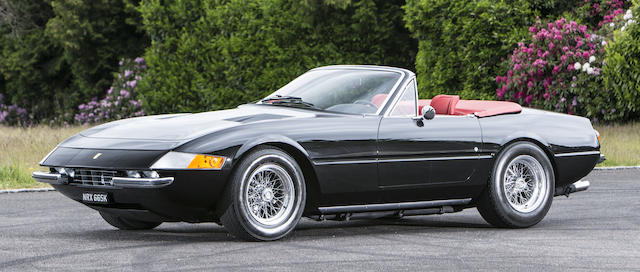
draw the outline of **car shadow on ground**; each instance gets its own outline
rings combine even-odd
[[[303,218],[294,231],[286,240],[290,241],[314,239],[331,238],[338,236],[343,237],[350,237],[366,235],[395,234],[467,232],[473,230],[492,228],[491,226],[471,217],[445,220],[435,216],[423,216],[419,217],[410,217],[398,219],[366,219],[347,221],[323,221],[319,222]],[[103,240],[138,241],[180,243],[239,241],[228,233],[223,226],[212,223],[191,224],[185,223],[166,223],[153,230],[132,231],[120,230],[108,227],[99,230],[79,231],[59,233],[61,235],[66,235],[89,240]]]

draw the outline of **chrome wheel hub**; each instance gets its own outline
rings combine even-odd
[[[287,219],[293,210],[295,193],[292,178],[286,170],[277,164],[268,163],[260,166],[253,171],[247,178],[247,183],[244,193],[244,204],[246,209],[253,220],[260,224],[268,226],[277,226]]]
[[[542,166],[534,157],[527,155],[521,155],[513,159],[508,165],[504,178],[504,193],[511,207],[517,211],[525,213],[531,212],[541,206],[547,196],[547,178],[544,170]]]

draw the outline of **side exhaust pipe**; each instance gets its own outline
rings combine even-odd
[[[557,196],[564,195],[568,197],[569,195],[570,194],[587,190],[590,186],[590,182],[588,181],[578,181],[570,185],[563,187],[556,188],[555,196]]]

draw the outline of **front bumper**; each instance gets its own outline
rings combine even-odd
[[[150,189],[166,187],[172,184],[175,178],[171,177],[151,178],[141,178],[119,177],[114,177],[111,181],[114,188],[146,188]],[[32,176],[36,181],[50,184],[55,185],[68,184],[69,179],[66,175],[55,173],[37,172],[33,172]]]
[[[102,185],[89,185],[76,183],[64,174],[39,172],[33,172],[33,178],[38,181],[51,184],[56,190],[69,198],[101,212],[107,212],[119,216],[152,221],[173,222],[180,221],[197,223],[198,222],[216,222],[218,216],[216,212],[217,204],[226,186],[230,171],[213,171],[187,170],[185,171],[159,171],[160,178],[146,178],[112,177],[113,184],[108,186]],[[84,193],[106,193],[108,197],[108,203],[92,203],[83,201]]]

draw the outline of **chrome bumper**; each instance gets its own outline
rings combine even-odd
[[[165,187],[173,183],[174,179],[173,177],[151,178],[139,178],[117,177],[113,177],[112,180],[112,186],[118,188],[145,188],[149,189]],[[55,185],[63,184],[67,184],[69,183],[67,175],[58,174],[58,173],[37,172],[33,172],[32,176],[36,181]]]
[[[32,176],[36,181],[44,183],[53,184],[67,184],[68,182],[67,176],[56,173],[38,172],[34,172],[33,171]]]

